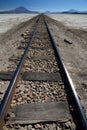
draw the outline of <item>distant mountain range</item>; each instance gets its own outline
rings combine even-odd
[[[61,12],[63,13],[74,14],[87,14],[87,11],[80,11],[72,9],[71,9],[68,11]]]
[[[37,14],[41,13],[37,11],[32,11],[27,9],[24,7],[19,7],[17,8],[12,10],[4,11],[0,11],[0,14],[12,14],[12,13],[14,14],[27,13],[27,14],[30,13],[28,14],[32,13],[30,14],[35,13],[39,13]],[[72,9],[68,10],[70,11],[57,12],[53,12],[47,11],[43,13],[47,14],[87,14],[87,11],[80,11]]]
[[[21,13],[40,13],[36,11],[31,11],[27,9],[24,7],[19,7],[17,8],[12,10],[4,11],[0,11],[0,14],[11,14],[11,13],[15,14],[16,12],[16,14]]]
[[[47,11],[44,13],[49,14],[87,14],[87,11],[79,11],[77,10],[71,9],[69,11],[57,12],[53,12]]]

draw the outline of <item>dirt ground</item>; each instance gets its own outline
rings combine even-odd
[[[79,98],[80,98],[82,103],[86,110],[87,110],[87,28],[86,30],[80,29],[74,29],[66,26],[60,22],[59,21],[49,20],[49,18],[48,17],[48,22],[53,35],[58,47],[60,51],[60,53],[65,64],[69,72],[75,86],[76,90],[78,93]],[[6,71],[9,63],[8,59],[14,54],[16,53],[16,50],[19,43],[20,45],[21,39],[22,41],[21,33],[28,29],[27,28],[27,27],[32,25],[32,23],[31,21],[29,26],[28,23],[29,22],[24,22],[13,28],[8,31],[7,32],[0,35],[0,71]],[[73,44],[70,44],[66,42],[64,42],[64,38],[65,39],[72,43]],[[87,115],[87,112],[86,113]]]

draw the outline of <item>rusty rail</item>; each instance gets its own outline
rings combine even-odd
[[[66,86],[68,91],[70,90],[70,92],[68,92],[72,95],[70,95],[72,99],[71,100],[73,99],[75,107],[77,110],[79,121],[80,119],[79,126],[81,126],[80,129],[82,128],[82,130],[87,130],[87,121],[86,116],[84,112],[79,99],[73,83],[71,78],[68,72],[62,59],[61,58],[58,48],[54,39],[50,30],[47,22],[44,16],[44,21],[46,26],[51,40],[55,55],[58,61],[61,72],[62,77],[65,85]],[[81,121],[81,125],[80,123]]]
[[[2,129],[4,123],[4,119],[10,106],[11,100],[12,102],[13,95],[15,91],[17,83],[19,79],[19,75],[20,76],[22,72],[22,68],[26,57],[29,49],[29,47],[31,43],[37,28],[38,22],[40,18],[41,17],[39,17],[36,22],[34,26],[34,29],[32,33],[27,46],[22,57],[21,58],[21,59],[18,65],[16,70],[15,71],[11,81],[10,82],[10,83],[6,91],[0,106],[0,130]]]

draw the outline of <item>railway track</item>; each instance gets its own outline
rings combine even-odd
[[[11,57],[9,60],[10,64],[11,63],[9,67],[7,72],[2,72],[2,74],[0,74],[1,79],[6,81],[5,82],[10,80],[10,82],[3,98],[1,102],[0,111],[0,129],[2,129],[5,121],[6,123],[6,128],[11,129],[20,129],[33,130],[37,129],[44,130],[51,130],[68,129],[72,130],[77,129],[82,129],[86,130],[87,128],[86,118],[78,97],[71,79],[61,58],[58,50],[47,23],[46,18],[45,16],[41,15],[36,19],[36,20],[32,30],[32,31],[28,30],[24,33],[20,35],[24,38],[21,44],[18,48],[20,51],[20,55]]]

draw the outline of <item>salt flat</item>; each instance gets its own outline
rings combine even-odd
[[[69,28],[82,29],[87,29],[87,15],[73,14],[49,14],[48,16],[52,17],[51,18],[61,22],[67,26],[71,27]]]
[[[21,23],[28,20],[37,15],[38,14],[0,14],[0,33],[4,33],[8,30],[17,25],[20,23]]]
[[[83,15],[71,14],[49,14],[48,16],[52,17],[51,18],[61,22],[67,26],[71,27],[72,28],[76,28],[74,29],[78,28],[83,29],[87,29],[87,15]],[[5,33],[6,31],[19,24],[22,22],[26,21],[37,15],[38,14],[0,14],[0,33]]]

